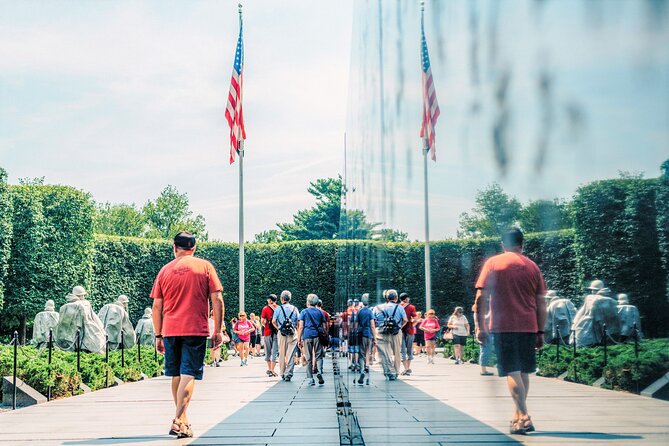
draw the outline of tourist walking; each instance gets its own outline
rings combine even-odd
[[[364,293],[361,298],[362,307],[357,311],[357,323],[360,331],[358,363],[358,368],[360,375],[357,381],[360,385],[367,379],[366,384],[369,384],[369,368],[371,363],[372,347],[374,343],[374,339],[377,335],[376,325],[373,312],[369,308],[369,293]]]
[[[386,302],[375,307],[373,311],[377,328],[377,332],[376,341],[382,367],[384,372],[384,376],[391,381],[396,380],[401,367],[401,342],[402,338],[401,329],[403,325],[407,323],[407,318],[404,310],[398,303],[398,295],[396,290],[390,289],[384,293]]]
[[[250,348],[250,340],[255,332],[255,326],[248,320],[245,312],[241,311],[238,315],[239,319],[233,327],[233,331],[237,336],[239,340],[236,347],[240,357],[240,366],[246,366]]]
[[[436,345],[436,340],[437,334],[440,330],[439,320],[436,316],[435,310],[431,309],[426,312],[426,317],[421,323],[420,328],[424,334],[425,346],[428,359],[428,364],[434,364],[434,357]]]
[[[402,374],[410,376],[412,372],[411,367],[411,362],[414,356],[413,348],[413,344],[415,336],[415,329],[414,322],[417,316],[417,314],[415,306],[411,304],[409,293],[400,293],[400,305],[404,308],[408,322],[402,327],[402,342],[401,349],[402,363],[404,367]]]
[[[299,313],[296,307],[290,303],[292,294],[287,290],[283,290],[280,296],[281,304],[274,311],[272,322],[277,330],[279,366],[281,378],[287,382],[291,381],[293,375],[295,362],[294,355],[297,344],[296,330],[298,317]]]
[[[208,319],[209,313],[209,299],[212,303],[214,324],[211,337],[213,347],[221,344],[221,329],[224,312],[224,307],[222,295],[223,287],[211,262],[194,257],[196,246],[196,238],[188,232],[180,232],[174,237],[173,251],[175,258],[161,269],[154,282],[151,294],[153,301],[153,322],[156,335],[156,347],[159,352],[164,353],[164,362],[165,376],[172,377],[171,384],[172,394],[176,407],[176,412],[168,434],[182,438],[193,437],[193,432],[187,412],[194,390],[194,380],[202,380],[207,339],[209,335]]]
[[[470,326],[464,312],[463,308],[458,306],[454,310],[447,323],[447,326],[451,331],[453,335],[453,342],[455,362],[457,364],[463,364],[463,359],[462,361],[465,346],[470,332]]]
[[[424,320],[421,312],[417,311],[414,325],[415,329],[414,348],[414,355],[422,355],[424,352],[425,342],[424,333],[420,326]]]
[[[277,330],[272,322],[274,311],[277,307],[277,303],[278,298],[274,293],[267,296],[267,305],[262,309],[261,316],[261,324],[263,328],[263,339],[265,355],[265,361],[267,364],[267,369],[266,373],[268,377],[274,377],[278,376],[275,370],[278,354],[278,349]]]
[[[261,356],[260,353],[262,333],[262,329],[259,318],[256,317],[255,313],[249,313],[249,320],[253,325],[255,329],[251,336],[251,355],[257,357]]]
[[[546,311],[544,296],[547,292],[545,282],[540,270],[534,262],[522,254],[523,244],[523,234],[519,229],[513,228],[502,234],[502,246],[504,253],[492,257],[485,262],[475,286],[477,290],[475,304],[477,319],[476,337],[479,342],[485,342],[488,333],[493,333],[497,362],[498,375],[507,379],[508,388],[515,405],[515,409],[510,425],[510,434],[524,434],[535,430],[528,411],[526,402],[529,389],[529,374],[536,370],[536,350],[543,346]],[[489,311],[489,319],[484,319]]]
[[[299,347],[303,348],[303,352],[306,362],[308,385],[312,386],[316,385],[312,374],[316,373],[319,385],[324,384],[323,373],[323,367],[324,347],[320,341],[320,336],[327,334],[325,314],[316,306],[320,298],[315,294],[309,294],[306,301],[307,307],[300,313],[297,332]]]

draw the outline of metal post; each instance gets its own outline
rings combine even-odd
[[[141,345],[139,341],[139,339],[137,339],[137,356],[138,364],[141,365]]]
[[[108,336],[106,333],[105,338],[105,363],[108,367],[109,359],[109,345]],[[109,370],[107,366],[106,369],[105,387],[109,387]]]
[[[80,329],[77,329],[77,331],[76,338],[77,336],[76,343],[77,363],[77,371],[80,372],[81,370],[80,362],[81,344]]]
[[[428,164],[427,159],[429,150],[428,145],[427,138],[423,138],[424,171],[424,215],[425,237],[424,255],[425,275],[425,311],[431,310],[431,272],[430,253],[429,230],[429,217],[428,194]]]
[[[154,341],[154,359],[157,363],[158,359],[158,355],[157,348],[155,340]]]
[[[121,341],[120,345],[121,353],[121,368],[124,368],[125,366],[124,355],[124,333],[122,329],[121,331]]]
[[[633,327],[634,333],[634,342],[635,362],[636,374],[638,377],[639,363],[639,341],[637,324],[635,322]],[[639,385],[639,380],[635,378],[635,389],[637,394],[641,393],[640,392]]]
[[[577,350],[576,339],[575,330],[572,330],[573,336],[573,357],[572,362],[573,360],[574,378],[574,382],[577,382],[577,365],[576,361],[577,355]]]
[[[18,332],[14,330],[14,335],[13,342],[14,346],[13,357],[13,389],[12,406],[12,410],[16,410],[17,390],[17,371],[18,363],[17,365],[18,343]]]
[[[245,261],[244,242],[244,215],[243,196],[243,170],[244,148],[244,142],[242,139],[239,143],[239,225],[239,311],[244,311],[245,297],[245,276],[244,265]]]
[[[556,351],[556,362],[559,362],[560,360],[560,349],[561,339],[558,339]],[[557,339],[557,333],[554,327],[553,334],[553,339]]]
[[[606,367],[608,363],[607,343],[607,333],[606,324],[603,324],[603,331],[604,337],[603,335],[604,349],[604,367]]]
[[[48,368],[50,375],[51,373],[52,354],[53,342],[53,330],[51,329],[49,330],[48,351]],[[52,390],[52,386],[50,385],[49,384],[47,391],[47,401],[50,401],[51,397]]]

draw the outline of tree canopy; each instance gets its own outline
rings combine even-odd
[[[406,233],[387,228],[379,229],[380,223],[368,222],[364,212],[360,210],[347,210],[342,213],[341,204],[341,197],[344,192],[344,187],[341,177],[318,179],[310,184],[308,191],[316,199],[316,204],[311,208],[300,210],[293,216],[293,221],[288,223],[277,223],[278,230],[272,229],[256,234],[254,241],[258,243],[269,243],[296,240],[326,240],[338,238],[353,239],[375,239],[389,241],[407,241],[408,237]]]
[[[189,208],[189,200],[186,193],[180,193],[174,186],[168,185],[155,200],[149,200],[140,210],[133,204],[116,204],[106,203],[98,205],[95,220],[95,229],[96,233],[112,235],[170,239],[178,232],[187,230],[192,233],[200,240],[208,240],[204,216],[200,215],[193,216],[193,212]]]
[[[558,199],[529,201],[525,206],[517,199],[508,195],[498,183],[494,182],[486,188],[478,191],[475,200],[476,206],[469,212],[462,213],[460,217],[460,227],[457,233],[459,238],[494,237],[499,236],[504,229],[516,225],[526,232],[538,232],[563,229],[573,227],[573,219],[571,215],[570,204]]]

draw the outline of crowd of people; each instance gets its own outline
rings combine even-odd
[[[349,358],[349,370],[360,375],[357,381],[361,384],[369,380],[369,369],[377,357],[387,379],[394,380],[400,375],[408,376],[412,374],[411,363],[416,355],[426,355],[428,364],[433,364],[437,340],[441,338],[453,341],[455,353],[453,359],[455,364],[462,364],[463,350],[470,332],[469,324],[462,307],[456,307],[443,326],[432,308],[424,314],[416,310],[408,293],[398,294],[396,290],[384,290],[384,302],[376,306],[370,306],[369,294],[363,294],[358,298],[348,300],[345,310],[331,314],[323,309],[323,301],[314,294],[308,294],[302,311],[293,302],[292,293],[285,289],[278,298],[275,294],[269,294],[258,318],[254,312],[248,315],[242,310],[226,324],[222,325],[223,345],[231,351],[233,356],[239,358],[241,367],[248,365],[248,357],[263,357],[267,365],[266,375],[288,381],[292,379],[296,366],[309,366],[306,371],[309,385],[323,384],[323,359],[327,353],[345,356]],[[211,349],[209,366],[218,367],[221,361],[220,346]],[[210,318],[210,330],[214,327],[213,318]]]

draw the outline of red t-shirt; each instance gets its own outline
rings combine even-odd
[[[263,308],[261,315],[261,319],[265,320],[265,325],[263,328],[263,335],[267,337],[271,337],[275,332],[276,334],[276,329],[272,323],[273,313],[274,315],[274,309],[268,305]]]
[[[326,324],[329,324],[330,322],[330,317],[329,313],[324,310],[321,309],[322,313],[323,312],[326,322]]]
[[[475,287],[479,289],[483,289],[490,294],[490,316],[488,329],[492,332],[536,332],[538,329],[536,313],[536,302],[537,296],[543,296],[546,292],[546,286],[540,270],[534,262],[521,254],[513,252],[507,252],[492,257],[485,262]],[[478,313],[483,302],[476,301],[475,305]]]
[[[161,269],[156,278],[150,296],[155,299],[163,299],[163,315],[162,336],[209,336],[208,320],[209,310],[209,295],[224,289],[213,266],[210,262],[190,255],[185,255],[177,258],[167,264]]]
[[[414,305],[410,304],[404,307],[405,312],[407,317],[407,322],[402,329],[406,335],[415,335],[416,331],[415,332],[415,327],[412,322],[412,318],[416,317],[417,313]]]

